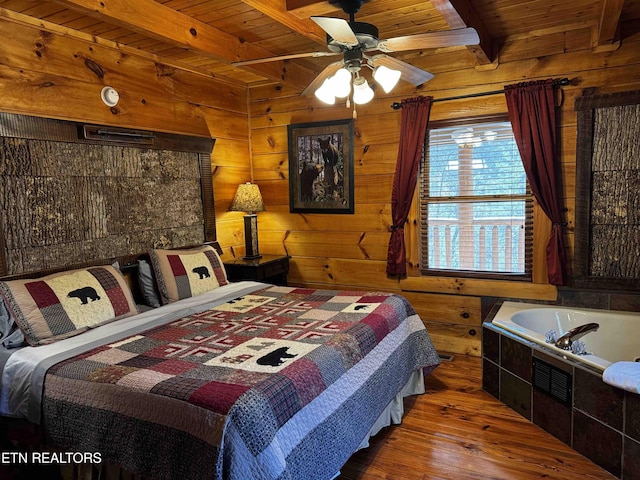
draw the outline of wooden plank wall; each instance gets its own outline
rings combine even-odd
[[[594,89],[599,93],[637,89],[640,85],[640,35],[623,32],[622,46],[614,52],[594,53],[588,49],[590,31],[585,29],[535,38],[509,40],[503,45],[497,69],[475,70],[468,52],[452,50],[424,60],[416,53],[415,63],[437,75],[420,90],[405,85],[388,95],[377,93],[372,103],[359,107],[355,127],[355,215],[289,214],[287,151],[287,124],[350,118],[351,111],[341,106],[326,106],[314,99],[303,98],[288,90],[267,86],[250,88],[250,107],[252,156],[256,182],[260,185],[268,211],[259,214],[261,252],[291,254],[290,283],[312,287],[401,290],[414,305],[428,326],[437,347],[441,350],[478,355],[480,351],[480,330],[483,298],[500,296],[528,299],[555,300],[557,290],[545,283],[544,250],[549,229],[548,221],[537,213],[535,238],[536,250],[535,283],[474,281],[456,278],[427,278],[411,277],[401,282],[385,277],[385,266],[391,216],[390,198],[399,138],[400,112],[390,109],[391,102],[418,95],[429,95],[440,98],[501,89],[505,85],[536,79],[569,77],[571,85],[562,89],[560,116],[561,131],[560,142],[564,200],[568,225],[566,235],[570,259],[573,251],[573,229],[575,194],[576,120],[573,101],[587,89]],[[431,121],[507,112],[504,95],[434,103]],[[415,263],[415,242],[408,238],[410,260]],[[415,211],[410,220],[410,227],[416,223]]]
[[[238,184],[252,179],[260,185],[268,211],[259,214],[261,252],[292,255],[290,278],[292,284],[331,288],[380,289],[403,292],[422,315],[439,350],[479,355],[483,298],[495,296],[542,299],[555,299],[555,289],[543,283],[529,284],[445,278],[410,278],[402,282],[387,278],[384,272],[391,219],[390,195],[399,137],[400,113],[389,108],[392,102],[421,94],[439,98],[493,90],[528,79],[570,77],[572,85],[563,89],[561,113],[561,146],[564,201],[567,207],[569,255],[573,249],[573,226],[576,126],[573,102],[587,88],[600,93],[640,89],[640,37],[638,28],[622,30],[622,46],[614,52],[591,53],[589,29],[524,39],[514,38],[503,43],[498,68],[476,70],[467,51],[454,49],[423,58],[418,51],[409,60],[437,75],[420,90],[405,85],[389,95],[378,94],[370,104],[360,107],[355,125],[355,215],[289,214],[287,144],[287,124],[349,118],[352,112],[339,106],[324,106],[281,86],[261,86],[248,89],[215,79],[159,65],[152,56],[139,55],[117,44],[96,40],[59,27],[18,17],[0,17],[0,107],[2,111],[128,127],[216,137],[212,163],[218,238],[227,257],[243,255],[242,214],[227,211]],[[506,112],[502,95],[435,103],[430,119],[436,120]],[[113,85],[122,95],[119,105],[111,110],[101,103],[99,94],[103,85]],[[546,223],[538,218],[537,250],[544,249]],[[409,242],[410,260],[415,263],[415,242]],[[538,260],[535,277],[539,283],[544,276]]]
[[[0,111],[91,123],[216,138],[212,159],[216,210],[225,211],[229,206],[237,185],[250,179],[247,96],[246,87],[162,65],[153,57],[115,43],[85,35],[59,26],[3,10],[0,24]],[[223,228],[236,234],[222,233],[226,244],[242,239],[242,213],[226,215]],[[105,107],[100,98],[100,92],[104,85],[114,86],[120,95],[120,102],[113,108]]]

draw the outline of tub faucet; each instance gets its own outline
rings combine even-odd
[[[571,346],[574,341],[591,332],[597,331],[599,327],[599,323],[587,323],[573,328],[558,338],[555,342],[555,346],[562,349],[567,350],[571,350]]]

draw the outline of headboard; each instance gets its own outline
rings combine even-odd
[[[76,265],[85,266],[113,258],[134,257],[152,248],[175,248],[216,240],[211,159],[214,139],[85,124],[5,113],[0,114],[0,276],[66,269]]]

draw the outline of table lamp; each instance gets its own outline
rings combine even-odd
[[[244,259],[254,259],[261,258],[258,246],[258,228],[256,212],[266,211],[258,185],[248,182],[239,185],[229,210],[232,211],[242,211],[248,213],[244,217],[245,244],[246,250]]]

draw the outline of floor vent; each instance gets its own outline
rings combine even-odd
[[[567,405],[571,405],[572,397],[572,375],[533,356],[533,384],[535,388],[548,394],[552,397]]]
[[[450,354],[439,354],[440,361],[441,360],[449,362],[453,361],[454,356]]]

